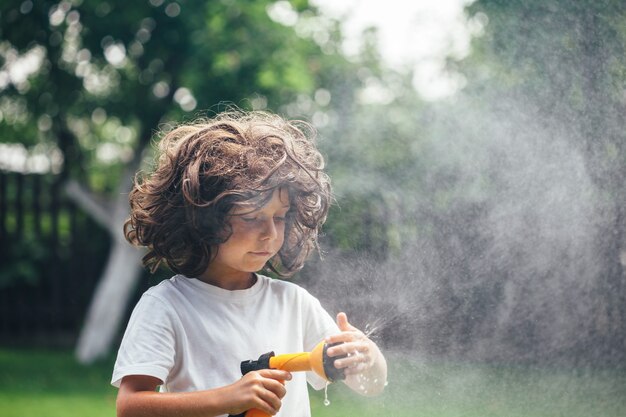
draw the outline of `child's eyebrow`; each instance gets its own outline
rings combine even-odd
[[[238,216],[255,213],[260,211],[264,208],[255,208],[247,209],[243,208],[239,207],[241,208],[235,208],[233,211],[232,215],[237,216]],[[291,209],[291,204],[281,205],[281,209]]]

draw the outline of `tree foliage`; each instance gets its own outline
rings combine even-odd
[[[300,94],[309,96],[330,81],[326,70],[332,62],[337,69],[347,62],[336,52],[334,28],[330,22],[323,24],[316,11],[303,0],[295,3],[263,1],[248,2],[226,1],[202,2],[124,1],[89,2],[64,0],[60,2],[13,1],[4,3],[0,12],[2,23],[2,111],[4,116],[0,128],[1,141],[23,143],[31,147],[40,144],[59,149],[63,157],[63,176],[89,180],[96,189],[114,188],[113,173],[121,166],[138,157],[162,122],[181,122],[204,112],[224,109],[215,106],[226,101],[247,108],[282,110]],[[309,27],[318,26],[315,30],[326,33],[323,42],[315,42],[313,29],[296,34],[291,21],[277,22],[284,15],[310,21]]]

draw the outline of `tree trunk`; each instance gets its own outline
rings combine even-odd
[[[123,235],[123,225],[128,215],[128,206],[127,196],[132,186],[130,168],[120,183],[116,194],[118,198],[112,204],[100,201],[88,191],[76,183],[71,182],[67,184],[66,191],[70,197],[80,205],[88,213],[108,230],[113,238],[113,245],[103,274],[96,289],[80,335],[78,341],[75,354],[80,363],[90,363],[107,355],[126,311],[128,301],[142,272],[141,261],[143,250],[131,246],[125,239]],[[109,206],[113,210],[106,210]],[[137,164],[131,164],[133,168]]]
[[[76,357],[82,363],[87,364],[105,356],[110,351],[111,345],[126,311],[128,301],[142,272],[141,263],[142,250],[131,247],[128,243],[116,241],[111,251],[105,270],[97,288],[76,347]]]

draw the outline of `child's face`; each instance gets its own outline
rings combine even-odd
[[[279,188],[274,191],[270,201],[259,209],[252,211],[248,208],[242,207],[235,207],[229,216],[232,233],[228,240],[219,246],[216,257],[211,261],[207,270],[200,278],[207,282],[228,289],[236,289],[247,288],[250,284],[250,273],[262,269],[266,262],[276,254],[283,245],[285,228],[285,217],[290,208],[289,201],[289,194],[287,188]]]

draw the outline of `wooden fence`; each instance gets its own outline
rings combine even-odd
[[[100,273],[107,258],[110,242],[107,232],[102,229],[65,196],[59,177],[51,175],[21,174],[0,172],[0,345],[20,345],[69,346],[75,341]]]

